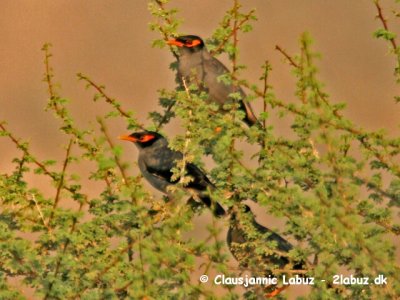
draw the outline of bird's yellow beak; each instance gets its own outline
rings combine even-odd
[[[122,135],[118,137],[118,139],[123,140],[134,142],[138,141],[135,139],[135,138],[128,135]]]

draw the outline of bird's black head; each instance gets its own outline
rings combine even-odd
[[[193,35],[186,35],[184,36],[180,36],[176,38],[169,40],[168,43],[170,45],[174,45],[182,49],[187,49],[193,52],[199,51],[199,50],[203,49],[205,45],[203,41],[200,37]]]
[[[144,148],[150,146],[155,142],[158,140],[163,138],[163,136],[156,132],[148,131],[145,131],[141,132],[136,132],[129,135],[125,135],[119,136],[119,139],[124,140],[130,141],[134,143],[141,148]]]
[[[251,210],[249,206],[245,204],[243,204],[242,207],[242,211],[245,213],[249,213],[250,212],[251,214]]]
[[[252,215],[252,212],[249,206],[245,204],[243,204],[239,206],[238,210],[232,210],[231,214],[231,218],[232,220],[236,220],[238,216],[237,215],[239,214]]]

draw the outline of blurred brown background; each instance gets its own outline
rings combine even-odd
[[[62,158],[66,138],[58,132],[58,121],[43,110],[48,97],[45,84],[42,80],[44,71],[42,45],[46,42],[51,42],[54,56],[52,60],[57,82],[62,83],[61,95],[71,100],[70,107],[74,117],[81,126],[96,127],[95,116],[109,109],[108,105],[92,103],[93,90],[86,90],[83,83],[77,81],[76,73],[82,72],[98,83],[107,85],[106,92],[123,103],[124,108],[136,110],[141,121],[145,124],[148,111],[157,110],[157,89],[174,87],[174,74],[167,68],[173,59],[169,51],[151,48],[151,41],[159,35],[148,30],[149,16],[146,1],[112,0],[35,0],[2,0],[0,4],[0,37],[2,42],[0,48],[0,121],[5,120],[15,135],[30,141],[33,152],[41,159]],[[375,19],[376,10],[371,0],[338,0],[334,1],[312,0],[242,0],[245,11],[256,7],[258,19],[253,32],[240,36],[240,62],[249,67],[242,75],[252,81],[257,81],[261,73],[260,65],[268,58],[274,68],[269,81],[278,97],[290,101],[294,99],[294,77],[290,75],[291,69],[274,48],[278,44],[292,54],[298,53],[298,39],[302,32],[309,31],[315,40],[314,49],[323,54],[320,64],[320,79],[326,83],[326,90],[331,96],[332,101],[345,101],[348,105],[346,115],[355,122],[368,129],[385,128],[393,134],[398,134],[399,106],[394,103],[393,96],[400,93],[393,79],[394,57],[389,54],[386,42],[372,38],[372,33],[382,25]],[[181,32],[208,37],[231,5],[231,1],[199,0],[176,0],[172,4],[179,9],[184,22]],[[0,142],[0,171],[4,172],[12,169],[10,161],[16,154],[13,145],[4,137]],[[399,29],[399,21],[392,17],[391,11],[395,6],[394,1],[381,1],[391,29]],[[115,136],[125,132],[125,125],[122,120],[109,125],[111,134]],[[176,124],[165,129],[171,136],[179,130]],[[45,186],[41,179],[32,178],[34,185]],[[261,103],[254,103],[255,110],[260,111]],[[134,151],[130,145],[126,145],[126,151]],[[131,159],[137,159],[135,151]]]

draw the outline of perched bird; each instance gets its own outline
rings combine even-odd
[[[229,229],[227,235],[227,241],[228,247],[233,256],[239,263],[243,267],[260,276],[264,276],[273,275],[273,270],[305,270],[305,264],[303,261],[292,264],[286,255],[293,247],[289,242],[276,233],[256,222],[255,217],[248,206],[244,204],[243,208],[237,211],[233,210],[231,214]],[[275,288],[266,296],[270,297],[274,296],[281,292],[286,287],[280,288]],[[262,254],[259,250],[266,244],[270,244],[265,246]],[[277,247],[268,246],[273,244]]]
[[[253,250],[247,247],[246,253],[239,253],[243,249],[242,245],[247,242],[251,243],[255,236],[250,232],[249,234],[248,230],[255,232],[258,235],[262,236],[265,241],[275,243],[277,248],[270,250],[271,255],[263,256],[262,260],[270,267],[274,267],[277,269],[283,269],[290,263],[288,258],[285,255],[294,248],[289,242],[276,233],[256,222],[255,218],[248,205],[244,205],[243,209],[237,212],[233,211],[231,215],[230,224],[227,236],[227,244],[233,256],[242,263],[245,262],[246,265],[251,264],[252,254],[249,252]],[[293,270],[299,270],[303,269],[303,263],[293,265]],[[261,266],[257,262],[256,266]]]
[[[173,172],[170,170],[176,167],[177,161],[182,160],[183,154],[177,151],[171,150],[168,146],[168,142],[163,136],[156,132],[147,131],[133,133],[129,135],[120,136],[119,139],[133,142],[137,147],[139,151],[138,164],[141,172],[145,179],[154,187],[163,193],[168,194],[167,187],[179,183],[179,179],[172,180]],[[195,165],[191,163],[186,163],[186,175],[193,179],[184,187],[190,190],[207,206],[213,210],[214,215],[219,216],[223,216],[226,212],[219,203],[213,203],[208,194],[208,190],[215,187],[202,171]]]
[[[250,127],[258,122],[250,104],[245,101],[246,96],[243,90],[239,87],[231,85],[228,85],[218,80],[218,77],[229,72],[229,70],[217,59],[212,56],[207,50],[203,41],[200,37],[193,35],[185,35],[168,41],[168,44],[177,46],[179,50],[178,63],[178,77],[183,78],[189,83],[196,83],[200,90],[208,93],[210,101],[216,103],[222,107],[226,103],[228,103],[230,93],[239,92],[241,96],[240,103],[240,109],[245,112],[245,116],[244,120]]]

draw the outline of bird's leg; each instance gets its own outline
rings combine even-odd
[[[318,264],[318,254],[315,254],[314,260],[312,264],[315,266]]]

